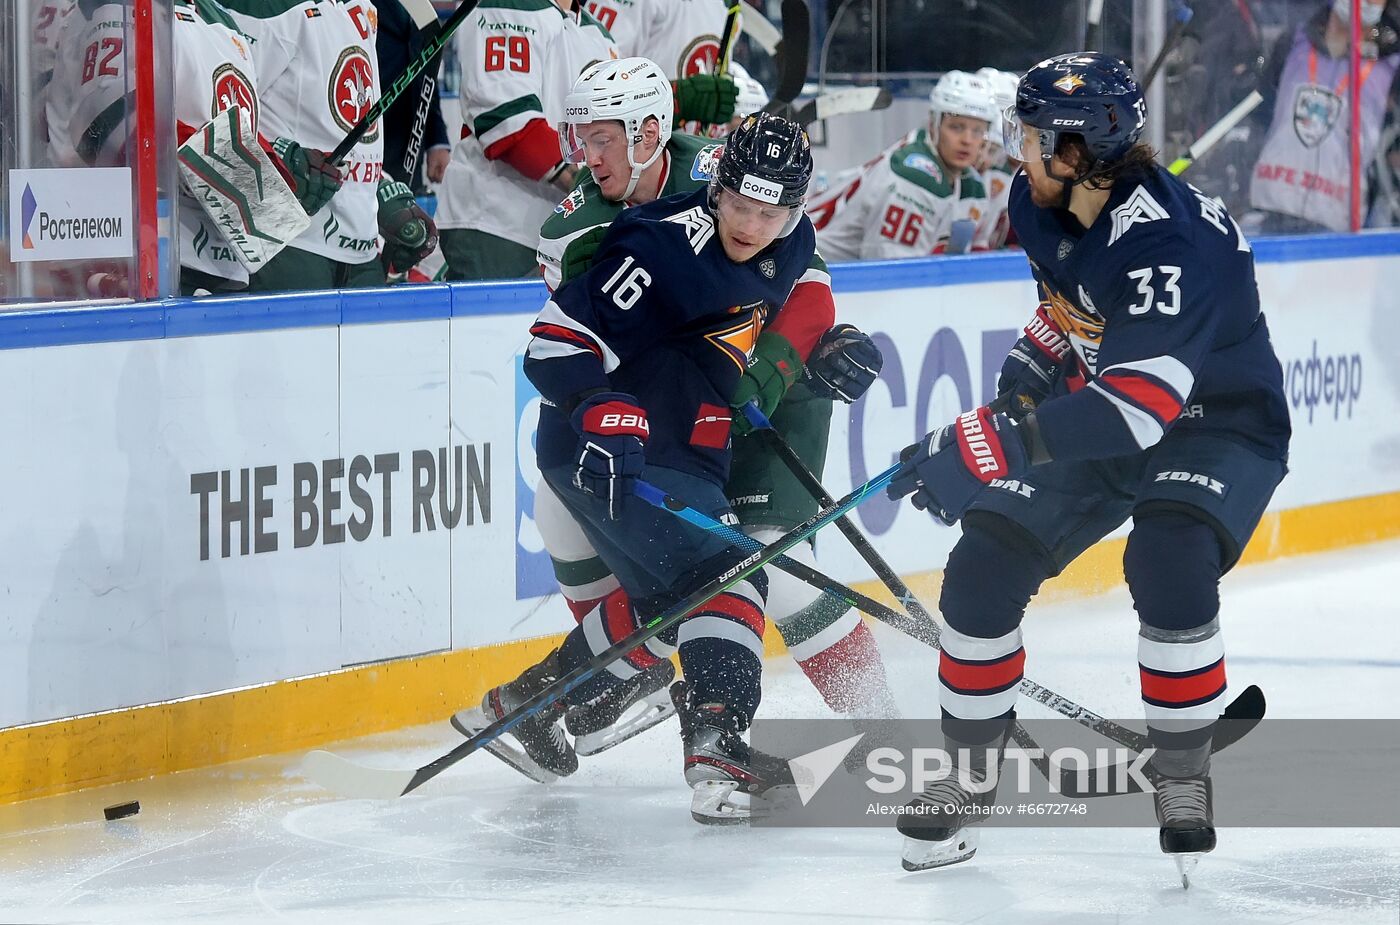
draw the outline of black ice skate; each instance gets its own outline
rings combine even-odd
[[[566,706],[561,700],[521,721],[510,730],[483,747],[525,775],[541,783],[548,783],[575,772],[578,767],[577,755],[565,736],[562,721]],[[556,649],[540,663],[527,669],[515,680],[487,691],[480,707],[460,711],[451,718],[451,725],[468,738],[503,717],[558,678],[557,655]]]
[[[1155,784],[1155,803],[1157,817],[1160,825],[1159,842],[1162,851],[1172,856],[1176,862],[1181,876],[1183,888],[1190,888],[1189,877],[1201,855],[1210,852],[1216,845],[1216,832],[1213,823],[1212,788],[1208,774],[1194,777],[1160,777]]]
[[[565,717],[565,729],[575,738],[574,749],[578,756],[596,755],[666,720],[676,712],[667,688],[675,678],[675,667],[669,659],[663,659],[652,666],[619,683],[594,700],[568,710]]]
[[[949,741],[946,747],[958,760],[967,760],[967,767],[955,767],[947,777],[935,782],[906,805],[905,812],[898,817],[897,829],[903,836],[902,865],[906,871],[919,871],[948,866],[971,859],[976,854],[980,831],[975,825],[984,819],[995,802],[1000,767],[1004,758],[1005,734],[997,746],[968,747]],[[1011,723],[1007,722],[1008,735]]]
[[[787,761],[753,749],[743,740],[741,718],[723,704],[697,704],[692,702],[687,685],[682,681],[671,686],[671,695],[680,718],[684,753],[684,776],[693,791],[691,811],[693,819],[703,824],[732,824],[749,822],[759,804],[795,791],[795,783]]]

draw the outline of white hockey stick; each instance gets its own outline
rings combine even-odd
[[[328,751],[314,750],[306,755],[302,767],[304,774],[325,789],[348,798],[361,799],[392,800],[402,795],[414,778],[416,770],[386,769],[363,766]]]
[[[1257,88],[1228,112],[1189,147],[1186,153],[1171,164],[1168,169],[1174,174],[1179,175],[1183,172],[1197,159],[1206,153],[1231,129],[1262,103],[1263,98]]]
[[[755,9],[750,6],[745,10],[741,19],[741,31],[755,42],[771,57],[775,52],[782,36],[778,29]]]
[[[881,87],[853,87],[827,92],[806,103],[798,109],[793,119],[803,125],[838,116],[862,112],[882,110],[891,106],[892,97],[889,91]]]

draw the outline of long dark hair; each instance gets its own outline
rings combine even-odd
[[[1147,175],[1156,163],[1157,152],[1148,144],[1137,143],[1121,158],[1110,163],[1095,161],[1081,135],[1070,133],[1060,135],[1056,145],[1056,154],[1068,163],[1072,158],[1076,166],[1075,184],[1082,183],[1094,188],[1105,189],[1124,179],[1138,179]]]

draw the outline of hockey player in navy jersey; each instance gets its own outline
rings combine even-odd
[[[798,124],[765,113],[746,119],[730,137],[708,187],[627,209],[614,219],[588,271],[559,288],[532,326],[524,369],[543,398],[536,443],[539,471],[621,584],[586,615],[558,649],[510,683],[491,689],[476,716],[456,719],[468,734],[494,721],[554,680],[619,640],[741,558],[727,543],[631,496],[641,477],[698,509],[734,524],[724,491],[731,455],[731,399],[760,332],[785,303],[812,260],[816,234],[802,210],[812,169],[808,137]],[[486,746],[531,777],[544,780],[574,772],[578,760],[560,725],[568,705],[585,703],[679,650],[686,681],[676,689],[684,745],[686,781],[695,789],[691,813],[701,822],[735,822],[747,816],[751,795],[792,779],[784,764],[752,751],[742,739],[759,701],[766,578],[762,572],[713,598],[671,633],[655,638],[571,692],[556,708],[519,723],[505,739]]]
[[[1134,518],[1122,564],[1138,616],[1141,693],[1153,746],[1160,847],[1187,869],[1215,844],[1209,772],[1210,743],[1227,688],[1218,620],[1218,580],[1235,564],[1284,474],[1290,429],[1279,366],[1261,313],[1250,246],[1221,203],[1169,174],[1137,140],[1147,115],[1142,92],[1125,64],[1096,52],[1044,60],[1026,74],[1004,119],[1008,154],[1026,163],[1012,187],[1009,217],[1039,285],[1041,305],[1003,367],[998,387],[1012,414],[977,407],[908,448],[889,492],[964,528],[946,566],[940,606],[947,622],[939,668],[943,729],[949,750],[967,748],[970,780],[986,780],[995,770],[1014,712],[1024,659],[1020,626],[1026,606],[1041,584],[1130,517]],[[954,810],[900,818],[906,870],[937,867],[973,856],[977,829],[965,829],[995,796],[970,793],[954,776],[926,790],[914,803]]]

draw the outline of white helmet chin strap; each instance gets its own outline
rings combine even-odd
[[[622,198],[624,202],[630,199],[634,193],[642,175],[661,155],[665,146],[659,142],[651,157],[643,163],[639,164],[635,161],[634,154],[636,143],[633,136],[629,135],[627,151],[628,160],[631,167],[631,173],[629,181]]]

